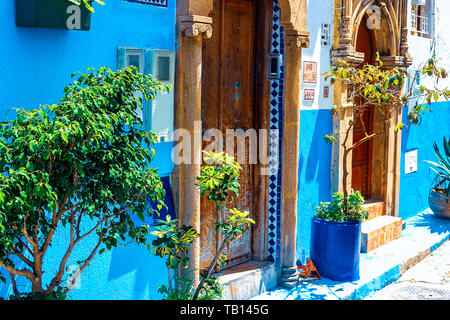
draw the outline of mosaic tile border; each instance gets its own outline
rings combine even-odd
[[[284,66],[281,65],[280,79],[271,81],[270,127],[271,128],[270,145],[270,165],[268,211],[268,255],[267,259],[274,262],[278,262],[280,253],[281,233],[281,171],[282,157],[281,152],[281,148],[283,128],[282,123],[284,87]],[[280,7],[277,0],[273,0],[272,30],[271,49],[271,53],[284,55],[284,29],[280,21]]]
[[[168,5],[168,0],[125,0],[123,1],[138,3],[144,4],[161,7],[167,7]]]

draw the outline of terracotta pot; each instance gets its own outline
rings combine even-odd
[[[431,189],[428,200],[430,208],[433,212],[436,215],[442,218],[450,219],[450,197],[443,193],[437,192]]]

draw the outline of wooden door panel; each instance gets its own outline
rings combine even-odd
[[[353,150],[352,161],[352,188],[357,191],[360,191],[364,198],[366,199],[370,198],[370,177],[371,167],[372,141],[365,142]],[[367,134],[372,134],[372,121],[373,108],[368,108],[364,113],[362,119],[354,119],[355,122],[353,130],[353,142],[355,143],[364,138],[367,130]]]
[[[372,141],[367,141],[352,151],[352,188],[357,191],[360,191],[365,199],[370,199],[370,187],[372,148]],[[356,50],[358,52],[363,52],[365,57],[361,67],[368,63],[374,64],[373,36],[371,32],[367,27],[367,21],[365,17],[359,26]],[[364,138],[366,133],[371,134],[373,130],[373,107],[371,107],[366,109],[361,120],[358,116],[354,119],[353,136],[353,141],[354,143]],[[355,101],[355,105],[360,102]]]
[[[204,58],[202,85],[202,110],[203,130],[217,128],[223,132],[225,138],[226,129],[244,129],[255,128],[254,119],[254,103],[255,57],[254,53],[255,23],[255,6],[253,1],[247,0],[215,0],[212,14],[214,35],[212,39],[204,42],[203,54]],[[201,268],[206,268],[215,254],[222,239],[220,234],[214,230],[214,224],[219,217],[215,204],[203,197],[201,201]],[[241,164],[243,168],[239,181],[241,185],[239,198],[234,196],[224,205],[229,208],[237,208],[241,210],[249,210],[253,217],[253,165]],[[227,266],[231,266],[251,258],[252,248],[251,229],[248,229],[240,238],[232,242],[225,251],[228,257]],[[210,142],[205,142],[203,147],[207,146]],[[248,141],[245,147],[248,153]],[[235,152],[237,152],[237,146],[235,142]]]

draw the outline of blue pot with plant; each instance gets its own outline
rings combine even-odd
[[[364,207],[364,199],[359,191],[353,191],[345,198],[343,193],[339,192],[333,194],[331,202],[323,202],[315,209],[317,214],[313,217],[311,225],[311,240],[310,255],[311,259],[321,276],[336,281],[354,281],[360,278],[359,272],[361,243],[361,223],[364,218],[367,218],[368,214]]]
[[[443,141],[444,152],[442,154],[435,141],[434,148],[438,162],[426,161],[434,166],[430,168],[437,174],[430,191],[428,200],[430,208],[435,215],[443,218],[450,219],[450,138],[448,141],[444,136]]]

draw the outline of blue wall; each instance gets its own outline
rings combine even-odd
[[[323,137],[324,134],[330,134],[333,132],[332,123],[332,116],[330,110],[302,110],[300,113],[300,131],[299,154],[299,176],[298,199],[298,217],[297,255],[298,263],[305,264],[305,259],[309,256],[311,219],[315,214],[313,208],[319,205],[321,201],[330,201],[331,179],[331,155],[332,149],[331,145],[327,143]]]
[[[298,263],[305,263],[305,258],[309,257],[311,219],[315,214],[313,207],[317,206],[321,201],[330,201],[331,171],[331,145],[325,142],[323,135],[332,133],[332,118],[330,110],[302,110],[300,114],[299,170],[298,205],[298,216],[297,255]],[[428,208],[428,192],[434,177],[429,165],[424,160],[436,160],[432,143],[436,140],[442,149],[442,136],[450,137],[450,102],[433,103],[431,109],[434,112],[425,114],[421,126],[415,126],[408,123],[406,109],[403,113],[403,123],[408,124],[408,128],[404,129],[402,133],[399,214],[401,218],[406,219],[411,217]],[[405,152],[410,151],[418,148],[418,171],[405,176]]]
[[[430,188],[434,178],[433,171],[430,170],[430,165],[423,160],[437,161],[432,144],[435,140],[442,151],[442,137],[450,138],[450,102],[440,102],[438,103],[433,103],[431,107],[432,113],[428,112],[423,116],[423,122],[419,125],[415,126],[408,123],[406,109],[403,113],[403,123],[408,124],[408,128],[403,130],[402,135],[402,144],[401,149],[402,155],[400,173],[400,191],[399,212],[400,218],[407,219],[428,208],[428,196]],[[418,148],[418,168],[417,172],[405,175],[405,152]]]
[[[0,78],[0,120],[12,119],[16,114],[13,110],[6,116],[6,110],[16,107],[35,108],[42,104],[56,104],[62,96],[64,87],[71,82],[70,75],[76,71],[84,72],[91,66],[96,67],[107,66],[114,70],[117,66],[117,46],[174,50],[175,44],[175,0],[169,0],[169,8],[163,8],[118,0],[107,0],[105,6],[94,4],[96,11],[92,16],[90,31],[77,31],[15,27],[15,7],[14,0],[3,0],[0,12],[0,59],[2,74]],[[124,248],[120,247],[95,258],[81,277],[81,288],[72,290],[70,296],[75,299],[158,299],[157,287],[166,282],[167,275],[162,260],[153,256],[145,247],[131,246]],[[55,235],[55,243],[44,259],[49,278],[66,247],[64,239],[68,234],[63,231]],[[159,168],[160,175],[166,175],[172,171],[171,153],[172,143],[160,143],[155,146],[156,156],[154,167]],[[89,249],[94,245],[95,237],[85,238],[67,266],[85,257]],[[0,288],[0,297],[11,293],[9,284]],[[21,289],[28,282],[18,281]]]

